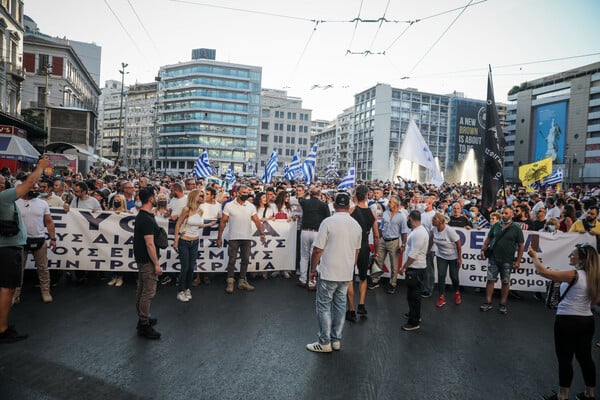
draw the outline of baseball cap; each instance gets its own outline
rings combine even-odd
[[[336,206],[343,207],[348,207],[350,203],[350,197],[348,193],[344,192],[340,192],[336,195],[334,203]]]

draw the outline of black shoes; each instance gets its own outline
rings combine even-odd
[[[18,333],[14,328],[10,327],[5,331],[1,333],[0,334],[0,343],[12,343],[24,340],[28,338],[28,335],[19,333]]]
[[[386,293],[390,294],[394,294],[396,290],[396,287],[391,285],[388,285],[387,290],[386,288]]]
[[[346,314],[346,320],[352,322],[357,322],[358,320],[357,316],[355,311],[347,311]]]
[[[154,330],[153,326],[157,324],[158,320],[155,318],[149,318],[149,324],[145,325],[141,324],[138,320],[137,328],[138,336],[153,340],[157,340],[161,338],[161,334],[155,330]]]
[[[368,314],[364,304],[360,304],[358,305],[357,314],[360,315],[366,315]]]

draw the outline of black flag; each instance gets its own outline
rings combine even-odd
[[[484,167],[482,185],[482,205],[485,209],[495,206],[498,190],[504,186],[503,160],[503,152],[505,145],[504,134],[499,120],[494,97],[494,92],[492,80],[491,65],[489,68],[487,92],[486,115],[486,127],[484,145]]]

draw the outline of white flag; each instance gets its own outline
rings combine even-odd
[[[424,139],[419,129],[413,119],[411,119],[401,148],[399,154],[401,158],[411,161],[426,168],[430,174],[431,182],[438,187],[442,185],[444,181],[440,171],[435,162],[434,157]]]

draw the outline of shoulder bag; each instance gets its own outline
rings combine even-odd
[[[546,291],[545,304],[547,308],[552,309],[556,309],[558,305],[564,298],[570,289],[578,279],[577,271],[574,271],[574,275],[567,288],[564,293],[560,296],[560,288],[561,282],[551,280],[546,283]]]
[[[485,258],[489,258],[493,253],[493,248],[496,243],[500,240],[507,230],[511,228],[512,224],[511,225],[511,226],[505,229],[502,229],[501,233],[497,236],[499,237],[494,237],[491,242],[488,246],[484,251]]]

